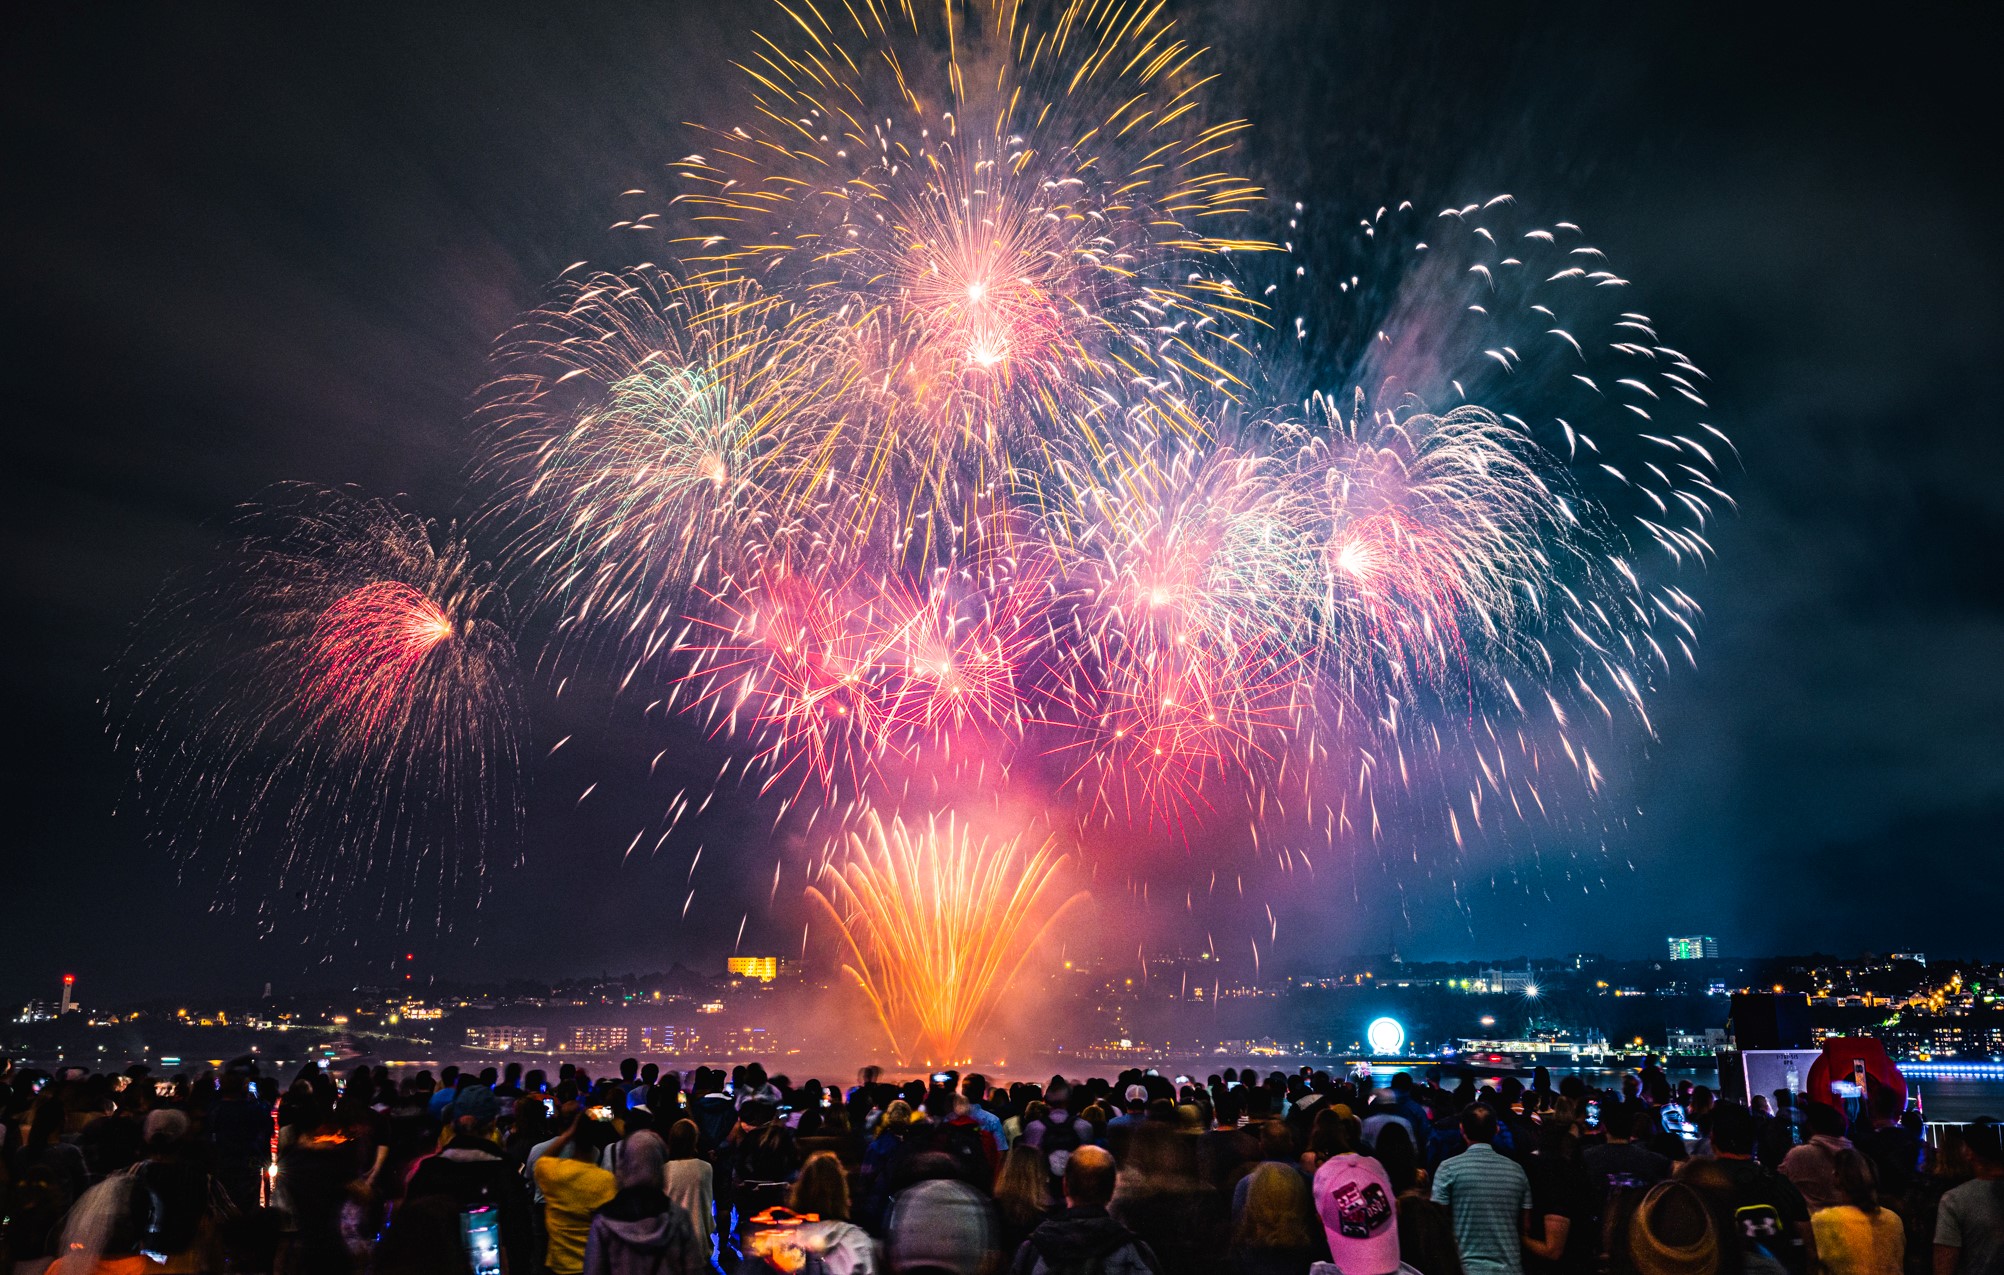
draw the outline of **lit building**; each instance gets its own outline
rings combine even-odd
[[[1670,937],[1667,942],[1669,960],[1716,959],[1719,955],[1717,939],[1711,936]]]
[[[1710,1055],[1725,1047],[1727,1042],[1727,1033],[1722,1029],[1713,1028],[1695,1032],[1672,1030],[1666,1034],[1666,1053],[1673,1055]]]
[[[626,1049],[630,1030],[624,1026],[577,1026],[570,1029],[569,1050],[584,1053],[602,1053]]]
[[[1511,993],[1535,995],[1537,985],[1534,973],[1528,967],[1521,971],[1492,968],[1480,970],[1470,990],[1477,994],[1500,994]]]
[[[640,1046],[644,1051],[675,1054],[690,1052],[696,1047],[700,1038],[691,1028],[672,1025],[644,1026],[640,1028]]]
[[[731,976],[755,979],[762,982],[772,982],[785,970],[784,962],[779,958],[768,956],[732,956],[727,960],[727,971]]]
[[[545,1047],[547,1035],[544,1029],[512,1026],[466,1028],[467,1043],[469,1047],[486,1050],[509,1051],[541,1050]]]
[[[73,991],[76,977],[72,974],[64,974],[62,981],[62,992],[61,996],[59,1014],[66,1015],[80,1008],[73,1000]]]

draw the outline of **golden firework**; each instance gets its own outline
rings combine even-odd
[[[972,1039],[992,1016],[1000,993],[1058,918],[1087,897],[1083,891],[1058,900],[1066,858],[1047,841],[1027,850],[1022,836],[992,840],[951,816],[912,826],[871,813],[863,831],[850,834],[845,862],[830,868],[830,891],[810,887],[807,894],[833,918],[847,955],[844,967],[862,989],[898,1059],[941,1064],[965,1060]]]

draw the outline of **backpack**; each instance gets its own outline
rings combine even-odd
[[[1043,1123],[1044,1132],[1038,1149],[1046,1156],[1050,1172],[1055,1177],[1062,1177],[1072,1153],[1081,1145],[1075,1126],[1075,1118],[1068,1113],[1061,1122],[1048,1115]]]
[[[946,1123],[937,1127],[933,1140],[935,1149],[950,1155],[958,1167],[960,1180],[985,1190],[993,1184],[993,1170],[988,1158],[982,1131],[978,1125]]]

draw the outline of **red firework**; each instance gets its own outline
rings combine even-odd
[[[353,742],[365,742],[406,711],[418,676],[431,653],[455,634],[452,619],[436,601],[407,583],[380,580],[348,592],[323,611],[315,623],[306,668],[306,717],[316,729],[332,726],[351,733]]]

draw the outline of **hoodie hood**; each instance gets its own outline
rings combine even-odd
[[[1029,1243],[1043,1258],[1047,1266],[1055,1267],[1077,1265],[1092,1257],[1111,1254],[1132,1241],[1134,1234],[1099,1208],[1080,1208],[1070,1210],[1040,1225],[1030,1236]]]
[[[665,1248],[679,1228],[679,1208],[657,1188],[640,1184],[622,1190],[597,1213],[596,1219],[628,1246],[636,1249],[655,1250]]]

